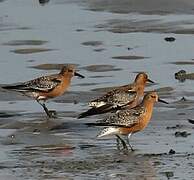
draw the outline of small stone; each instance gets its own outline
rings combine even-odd
[[[181,132],[177,132],[179,131],[175,132],[175,137],[180,137],[181,136]]]
[[[174,176],[174,173],[171,171],[167,171],[169,172],[165,172],[166,177],[169,179]]]
[[[192,119],[188,119],[188,122],[192,124],[194,124],[194,120]]]
[[[73,101],[74,104],[78,104],[79,102],[76,100]]]
[[[184,97],[183,97],[179,100],[182,101],[186,101],[188,100]]]
[[[176,73],[175,74],[175,79],[179,80],[180,82],[184,82],[186,78],[186,76],[187,74],[185,70],[181,70]]]
[[[174,37],[168,37],[164,38],[166,40],[164,41],[171,42],[172,42],[176,40]]]
[[[33,133],[37,132],[41,132],[40,131],[39,129],[35,129],[34,128]]]
[[[178,131],[176,132],[175,133],[175,137],[186,137],[190,135],[192,134],[185,131],[182,132]]]
[[[169,155],[175,154],[177,152],[175,150],[171,149],[170,148]]]
[[[49,2],[51,0],[39,0],[39,2],[42,6],[43,5]]]
[[[81,32],[85,30],[83,29],[76,29],[77,32]]]

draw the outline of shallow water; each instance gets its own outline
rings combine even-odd
[[[85,79],[73,78],[69,92],[48,102],[49,109],[57,110],[57,118],[47,121],[44,113],[37,103],[19,94],[6,91],[0,88],[0,179],[137,179],[192,179],[194,175],[193,170],[194,164],[193,157],[194,139],[193,130],[194,126],[188,123],[187,119],[194,117],[194,104],[193,81],[188,79],[182,83],[175,79],[174,74],[183,68],[189,73],[193,73],[193,61],[194,55],[193,46],[194,42],[193,31],[194,23],[192,14],[194,6],[193,2],[173,0],[169,6],[165,6],[166,0],[159,0],[164,5],[156,4],[150,0],[148,4],[150,8],[145,8],[142,0],[133,1],[133,6],[129,6],[132,1],[92,1],[82,0],[78,1],[56,0],[46,2],[18,0],[13,1],[5,0],[0,2],[0,84],[7,84],[29,80],[39,76],[58,72],[62,64],[72,63],[76,65],[81,74],[86,75]],[[156,84],[152,86],[148,86],[146,90],[156,89],[162,98],[171,103],[167,105],[157,104],[150,124],[145,130],[132,136],[131,142],[136,152],[118,152],[114,138],[96,139],[100,128],[86,126],[85,122],[94,122],[102,116],[96,116],[82,120],[75,119],[79,113],[87,109],[86,103],[101,94],[109,88],[132,82],[136,73],[144,70]],[[177,131],[186,131],[191,134],[186,137],[175,137]],[[166,37],[174,37],[176,41],[170,42],[164,41]],[[169,154],[170,149],[176,150],[175,154]],[[181,100],[183,96],[187,100]]]

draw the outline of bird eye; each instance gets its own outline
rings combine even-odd
[[[68,68],[68,72],[73,72],[73,70],[69,69]]]

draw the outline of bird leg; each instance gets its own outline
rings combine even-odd
[[[132,152],[133,151],[135,150],[133,148],[129,141],[129,139],[132,134],[131,132],[130,134],[128,134],[127,138],[127,142]]]
[[[120,149],[120,141],[118,137],[116,138],[117,148],[119,151]]]
[[[127,146],[124,140],[118,135],[115,136],[119,139],[117,140],[120,140],[123,146],[123,150],[124,149],[128,150]]]
[[[52,115],[49,111],[45,104],[46,103],[41,103],[38,99],[37,101],[43,108],[49,118],[52,118]]]
[[[42,105],[42,106],[44,110],[49,118],[52,118],[52,115],[46,106],[44,102]]]

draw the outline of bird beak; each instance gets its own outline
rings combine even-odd
[[[165,103],[165,104],[169,104],[169,103],[159,98],[158,97],[158,102]]]
[[[156,83],[152,81],[153,80],[148,79],[147,81],[151,83]]]
[[[80,78],[86,78],[84,76],[76,72],[75,71],[74,76],[82,77]]]

